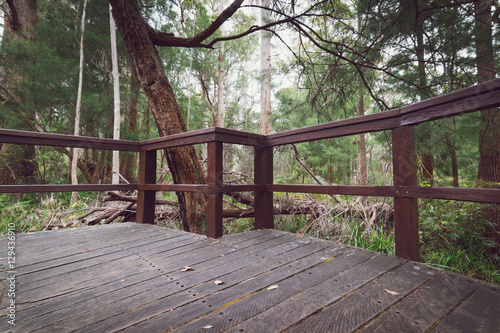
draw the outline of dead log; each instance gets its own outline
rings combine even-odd
[[[354,206],[343,203],[333,205],[313,200],[313,199],[303,201],[287,196],[276,196],[274,199],[274,208],[273,210],[275,215],[311,215],[311,219],[306,224],[298,233],[305,233],[314,223],[323,218],[341,218],[345,219],[354,216],[364,220],[369,228],[373,225],[384,225],[393,220],[393,210],[392,206],[385,203],[374,203],[366,208],[361,202],[357,202]],[[78,220],[84,220],[85,223],[91,225],[101,223],[110,223],[119,218],[124,222],[135,220],[137,197],[113,192],[108,192],[103,201],[114,204],[111,206],[90,208],[88,212],[78,217]],[[227,208],[223,210],[223,218],[251,218],[255,216],[255,212],[253,208],[253,197],[249,195],[244,195],[240,193],[228,193],[229,196],[233,198],[238,202],[247,206],[249,208],[241,208],[231,203],[232,209]],[[180,216],[178,203],[168,200],[156,199],[156,207],[155,222],[168,220],[173,221],[179,220]],[[127,204],[116,204],[119,202],[124,202]]]

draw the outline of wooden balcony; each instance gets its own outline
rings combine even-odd
[[[3,331],[30,332],[111,331],[124,330],[132,332],[177,330],[184,332],[224,331],[237,332],[333,332],[361,330],[366,331],[465,331],[492,332],[500,328],[500,293],[497,287],[419,264],[418,198],[427,198],[500,203],[500,189],[419,187],[417,183],[414,126],[423,122],[500,106],[500,79],[489,82],[394,110],[265,136],[220,128],[211,128],[138,142],[7,130],[0,130],[0,142],[9,143],[132,151],[140,153],[138,182],[130,185],[26,185],[0,186],[0,193],[129,190],[139,190],[137,223],[20,235],[16,235],[15,255],[17,261],[13,267],[7,266],[8,258],[2,258],[2,316],[8,319],[10,274],[16,277],[16,327],[1,323]],[[304,238],[274,230],[260,230],[274,228],[273,195],[274,191],[394,197],[396,258],[311,238]],[[273,183],[273,147],[293,143],[325,139],[384,130],[392,130],[393,186],[278,185]],[[194,191],[207,193],[207,237],[152,226],[155,208],[154,196],[157,191]],[[207,184],[156,184],[156,151],[160,149],[206,142],[208,155]],[[253,190],[255,197],[255,231],[222,237],[222,193]],[[222,153],[224,143],[252,146],[254,150],[254,185],[224,185],[222,178]],[[8,248],[8,239],[4,236],[0,242],[3,248]],[[191,266],[194,270],[182,271],[183,266]],[[215,279],[225,282],[217,286]]]
[[[257,230],[223,237],[217,240],[198,235],[146,224],[126,223],[19,235],[16,241],[16,326],[7,324],[9,283],[3,274],[4,291],[2,299],[0,332],[166,332],[352,332],[358,330],[366,332],[497,332],[500,325],[500,287],[400,258],[308,237],[303,237],[275,230]],[[0,246],[5,249],[8,243],[3,239]]]

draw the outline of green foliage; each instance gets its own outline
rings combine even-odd
[[[493,283],[500,284],[500,245],[493,239],[488,239],[486,230],[491,226],[491,222],[482,217],[481,210],[485,205],[481,204],[460,202],[433,200],[426,200],[421,204],[420,217],[421,241],[421,251],[422,261],[432,265],[451,270],[458,273],[482,279]]]

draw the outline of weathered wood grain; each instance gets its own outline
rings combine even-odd
[[[394,304],[398,302],[437,272],[437,270],[421,265],[415,263],[409,262],[377,278],[358,290],[311,317],[302,323],[290,330],[290,332],[352,332]],[[396,293],[392,295],[389,291]]]
[[[469,298],[464,301],[461,305],[445,318],[431,332],[489,332],[500,332],[500,287],[489,285],[483,285]]]
[[[448,272],[443,272],[443,274],[438,274],[428,282],[422,285],[413,293],[404,299],[402,302],[391,308],[365,327],[361,328],[361,332],[394,332],[395,329],[400,331],[409,332],[425,332],[451,309],[468,296],[481,285],[479,281],[462,277]]]
[[[156,226],[127,223],[67,230],[18,235],[21,257],[27,256],[18,272],[16,327],[0,320],[0,331],[17,332],[162,332],[175,329],[180,332],[286,332],[351,332],[360,329],[366,331],[452,331],[461,327],[469,331],[493,331],[498,325],[499,287],[419,264],[393,257],[309,237],[303,237],[275,230],[263,229],[215,239]],[[1,307],[1,318],[6,318],[7,308]],[[10,301],[4,292],[1,304]],[[0,275],[5,286],[5,268]],[[183,266],[190,266],[194,270],[182,271]],[[271,285],[277,285],[278,289],[266,290]],[[54,251],[54,244],[58,244],[60,252]],[[31,253],[30,249],[46,253]],[[214,280],[224,281],[218,286]]]
[[[127,140],[120,140],[101,138],[68,135],[14,130],[0,129],[0,143],[7,143],[22,144],[35,145],[50,146],[71,147],[92,149],[115,150],[132,151],[139,152],[141,144],[139,142]]]
[[[229,333],[252,332],[280,332],[312,315],[316,312],[329,305],[365,284],[367,280],[373,279],[397,266],[402,264],[403,260],[398,258],[384,255],[378,255],[337,275],[332,277],[320,284],[308,289],[301,289],[297,295],[286,300],[234,327],[227,331]]]

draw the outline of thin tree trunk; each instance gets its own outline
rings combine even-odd
[[[260,133],[266,135],[271,133],[271,33],[263,29],[261,32],[261,94],[260,101],[261,105],[260,124]],[[264,25],[270,21],[270,11],[263,8],[261,10],[261,24]],[[270,2],[269,0],[261,0],[261,6],[267,8]]]
[[[217,105],[216,126],[224,127],[224,121],[223,123],[224,115],[224,72],[225,72],[224,67],[224,49],[222,44],[219,50],[218,63],[219,67],[218,70]]]
[[[113,139],[120,139],[120,125],[121,121],[120,108],[120,90],[119,81],[118,58],[117,53],[116,30],[116,26],[112,14],[112,9],[110,4],[110,31],[112,63],[112,71],[114,91],[114,118],[113,135]],[[119,158],[119,151],[113,151],[112,172],[112,184],[119,184],[120,177]]]
[[[190,52],[190,59],[189,72],[187,85],[188,93],[188,101],[187,120],[187,125],[186,127],[189,132],[190,125],[191,111],[191,80],[192,74],[193,54],[193,49],[191,49]]]
[[[416,46],[416,52],[418,63],[419,93],[420,99],[422,101],[430,97],[428,92],[426,72],[425,61],[424,29],[424,19],[420,10],[419,4],[420,0],[414,0],[415,14],[415,27],[414,29],[417,43]],[[430,124],[424,123],[419,128],[425,132],[426,139],[422,144],[422,169],[423,181],[433,186],[433,161],[432,148],[430,144],[432,135],[431,134],[431,129]]]
[[[83,81],[84,50],[84,37],[85,23],[86,7],[89,0],[84,0],[82,12],[81,27],[80,52],[79,75],[79,80],[77,96],[76,111],[75,118],[74,135],[79,137],[80,133],[79,129],[80,125],[80,120],[82,99]],[[78,185],[77,172],[77,168],[79,153],[79,148],[73,148],[73,155],[71,167],[71,180],[73,185]],[[72,192],[71,200],[71,204],[74,204],[78,199],[78,192]]]
[[[129,95],[128,118],[128,132],[132,137],[135,140],[139,139],[137,135],[137,130],[138,112],[137,108],[138,104],[140,88],[140,84],[137,79],[137,76],[135,72],[135,69],[132,65],[129,69],[130,73],[130,90]],[[136,153],[128,152],[122,152],[122,157],[120,169],[121,174],[128,182],[132,182],[135,178],[134,169],[136,165]]]
[[[123,38],[129,54],[135,65],[138,77],[153,113],[160,137],[188,131],[187,127],[178,104],[173,90],[167,78],[160,58],[156,48],[151,41],[143,18],[140,13],[138,1],[118,0],[109,0],[113,7],[113,15],[116,24]],[[166,150],[167,160],[174,182],[178,184],[205,184],[206,180],[195,150],[193,146],[186,146]],[[187,193],[177,192],[180,207],[181,217],[184,230],[199,233],[204,233],[206,229],[206,195],[202,193]]]
[[[359,135],[359,148],[358,155],[359,165],[357,179],[357,185],[368,185],[367,172],[366,146],[365,133]],[[359,93],[358,108],[358,115],[362,117],[365,113],[364,102],[364,97],[362,92]]]
[[[454,187],[459,187],[458,167],[456,151],[451,141],[451,139],[448,133],[449,132],[445,132],[445,139],[449,154],[450,154],[452,168],[453,186]]]

